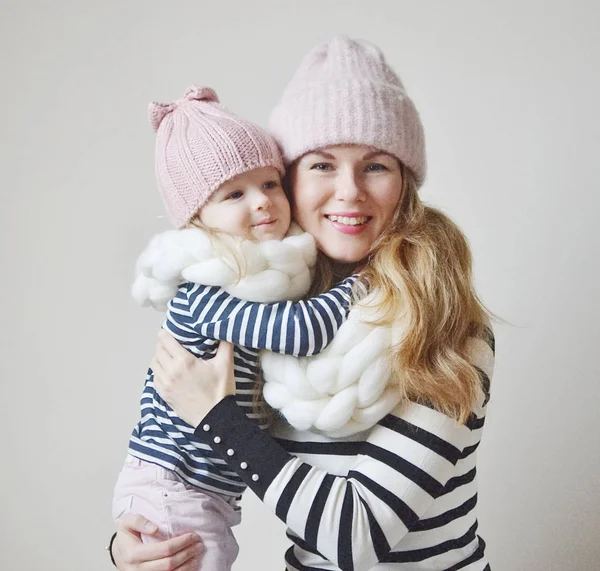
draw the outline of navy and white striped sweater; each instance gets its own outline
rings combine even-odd
[[[236,383],[236,403],[247,417],[262,429],[261,421],[252,410],[254,386],[259,371],[258,352],[263,349],[299,356],[307,356],[319,353],[330,343],[349,312],[351,290],[356,277],[352,276],[328,292],[306,301],[264,304],[236,299],[219,287],[187,283],[180,287],[175,298],[170,302],[163,327],[193,354],[201,358],[213,358],[220,339],[234,343],[234,371]],[[137,458],[160,465],[175,472],[187,482],[202,489],[232,497],[238,497],[246,486],[236,473],[212,450],[210,439],[194,437],[194,429],[177,416],[155,390],[153,372],[148,369],[141,401],[141,417],[130,438],[129,453]]]
[[[221,438],[214,449],[232,470],[237,470],[243,479],[272,511],[288,525],[288,535],[294,543],[286,554],[286,569],[292,571],[442,570],[489,571],[484,542],[477,534],[477,515],[476,453],[483,429],[494,356],[494,336],[489,329],[484,338],[471,338],[468,351],[470,362],[479,369],[484,395],[465,426],[422,404],[404,403],[369,430],[343,439],[334,440],[309,432],[297,432],[284,425],[273,430],[275,438],[251,426],[233,399],[228,397],[215,406],[195,432]],[[226,450],[234,450],[233,456],[228,456]]]

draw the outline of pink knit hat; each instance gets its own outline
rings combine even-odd
[[[331,145],[348,144],[369,145],[394,155],[413,172],[420,186],[427,172],[423,128],[416,108],[408,96],[400,79],[387,63],[381,50],[374,45],[362,40],[354,40],[340,36],[318,46],[308,53],[286,89],[280,102],[273,110],[269,122],[269,128],[282,148],[286,165],[308,152]]]
[[[210,88],[193,86],[187,89],[182,99],[168,104],[154,103],[149,104],[149,119],[152,126],[157,132],[156,145],[156,178],[167,214],[175,227],[180,228],[188,222],[223,183],[237,175],[261,167],[274,167],[283,175],[284,169],[280,152],[273,138],[263,129],[234,115],[221,105],[215,91]]]

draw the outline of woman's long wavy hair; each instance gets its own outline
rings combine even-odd
[[[460,422],[466,422],[477,399],[481,397],[481,381],[478,371],[469,361],[466,354],[467,339],[472,336],[483,336],[491,315],[476,296],[472,279],[472,256],[467,240],[455,223],[440,211],[421,203],[415,178],[409,169],[401,165],[403,182],[402,196],[390,225],[372,246],[366,260],[357,267],[369,290],[381,292],[379,325],[399,324],[404,333],[402,339],[392,350],[392,381],[406,399],[428,405]],[[329,290],[334,281],[334,264],[325,255],[319,254],[311,296]]]

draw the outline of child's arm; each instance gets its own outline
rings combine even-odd
[[[179,315],[180,329],[190,333],[194,331],[199,337],[226,341],[252,349],[264,349],[297,356],[307,356],[319,353],[331,342],[347,315],[350,307],[352,286],[358,276],[352,276],[327,292],[311,299],[295,302],[288,301],[269,304],[245,301],[231,296],[219,288],[192,287],[188,292],[187,317]],[[211,295],[207,295],[206,289],[211,289]]]
[[[190,289],[194,289],[197,306],[201,303],[203,307],[208,305],[214,297],[214,291],[221,291],[220,288],[209,286],[196,286],[190,282],[179,287],[177,294],[168,304],[165,320],[162,327],[172,335],[180,344],[197,357],[208,358],[213,355],[218,345],[218,341],[200,334],[198,330],[192,326],[192,321],[190,317]]]

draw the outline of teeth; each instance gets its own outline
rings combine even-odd
[[[353,226],[358,225],[365,223],[368,219],[368,217],[347,217],[341,216],[331,215],[327,217],[332,221],[347,225]]]

